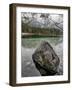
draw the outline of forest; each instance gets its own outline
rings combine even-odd
[[[63,16],[64,15],[60,14],[55,15],[57,14],[47,14],[43,13],[45,14],[41,13],[30,13],[26,12],[28,13],[22,13],[21,16],[22,14],[21,19],[22,25],[21,23],[22,27],[21,25],[22,29],[22,37],[25,37],[24,33],[31,33],[25,36],[28,36],[32,35],[37,36],[62,36],[63,34]]]

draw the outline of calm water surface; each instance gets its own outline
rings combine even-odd
[[[61,37],[45,37],[43,38],[22,38],[21,46],[22,44],[21,51],[21,58],[22,62],[21,65],[22,63],[21,67],[22,65],[21,69],[21,73],[22,77],[26,77],[37,76],[41,76],[39,72],[36,68],[33,62],[32,58],[32,54],[33,54],[35,50],[42,41],[46,41],[50,43],[50,45],[51,45],[58,56],[60,60],[60,62],[61,74],[63,71],[63,38]]]

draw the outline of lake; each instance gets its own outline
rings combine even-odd
[[[44,38],[40,37],[42,38],[22,38],[22,46],[28,48],[36,48],[38,44],[39,46],[40,42],[45,41],[49,42],[52,46],[54,46],[58,44],[63,42],[63,38],[61,37],[42,37]]]
[[[34,37],[36,38],[32,37],[34,38],[22,38],[21,45],[21,63],[22,61],[21,65],[22,63],[21,67],[22,66],[21,68],[22,72],[21,70],[22,74],[21,72],[22,77],[26,77],[37,76],[41,76],[39,72],[36,68],[34,64],[32,59],[32,55],[35,50],[42,41],[47,41],[47,42],[51,44],[49,45],[51,45],[58,56],[60,60],[60,66],[59,66],[61,70],[61,75],[63,72],[63,37],[40,37],[42,38],[38,37],[40,38]]]

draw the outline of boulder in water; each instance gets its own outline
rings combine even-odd
[[[46,76],[53,75],[57,74],[60,61],[59,58],[55,52],[52,47],[48,42],[44,41],[40,44],[40,45],[35,51],[32,56],[32,58],[34,62],[36,67],[39,71],[42,76]]]

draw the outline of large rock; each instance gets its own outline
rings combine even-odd
[[[52,47],[48,42],[44,41],[40,44],[40,45],[35,51],[32,56],[32,58],[34,62],[36,67],[39,71],[42,76],[54,75],[58,73],[58,69],[60,61],[58,57]]]

